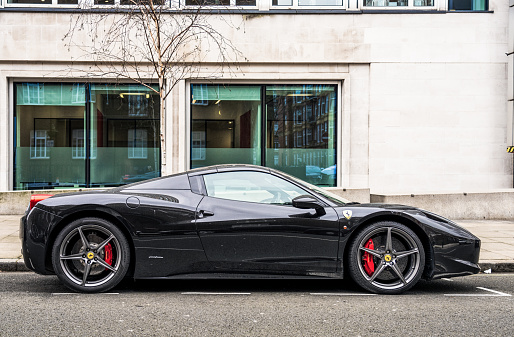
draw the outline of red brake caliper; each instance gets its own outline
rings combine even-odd
[[[366,252],[365,251],[362,257],[364,262],[364,268],[366,272],[369,276],[373,275],[375,268],[372,255]],[[370,240],[366,243],[364,247],[369,249],[374,250],[374,244],[371,238]]]
[[[112,247],[110,243],[109,243],[104,247],[105,257],[105,261],[107,264],[112,266],[113,255],[112,252]],[[106,269],[107,271],[107,268]]]

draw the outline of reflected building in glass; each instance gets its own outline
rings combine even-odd
[[[336,112],[337,106],[336,85],[228,85],[194,84],[191,87],[191,167],[194,168],[216,164],[241,163],[260,165],[275,168],[318,185],[336,186]]]

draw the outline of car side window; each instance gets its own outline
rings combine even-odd
[[[232,200],[261,203],[269,204],[292,205],[292,199],[303,194],[308,194],[306,191],[287,181],[271,174],[260,172],[242,171],[236,172],[223,172],[204,175],[204,179],[208,196],[213,197]]]

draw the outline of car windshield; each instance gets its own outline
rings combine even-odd
[[[290,179],[295,181],[308,188],[309,190],[321,195],[330,200],[338,205],[344,205],[350,203],[352,203],[352,201],[346,199],[336,194],[314,185],[282,172],[282,174],[286,176]]]

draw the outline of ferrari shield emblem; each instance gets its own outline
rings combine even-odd
[[[343,211],[343,215],[347,220],[351,220],[350,219],[352,216],[352,211],[350,210],[345,210]]]

